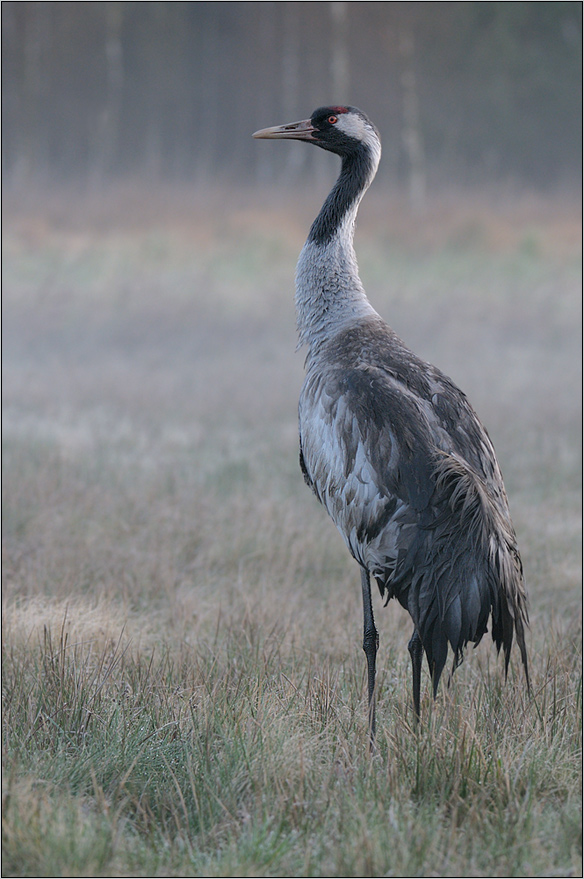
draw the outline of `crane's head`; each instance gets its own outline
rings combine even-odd
[[[379,135],[375,127],[363,112],[354,107],[339,106],[319,107],[308,120],[262,129],[253,134],[253,138],[286,139],[301,140],[315,145],[344,157],[348,157],[367,148],[378,158],[381,150]]]

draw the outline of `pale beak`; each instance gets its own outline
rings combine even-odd
[[[253,138],[278,139],[286,139],[313,140],[312,134],[316,130],[313,126],[310,119],[268,128],[257,131],[253,134]]]

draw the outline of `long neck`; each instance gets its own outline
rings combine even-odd
[[[351,322],[375,313],[367,298],[359,277],[353,242],[355,220],[360,201],[375,175],[379,159],[379,150],[374,151],[364,146],[350,156],[344,157],[340,174],[312,226],[298,261],[296,276],[296,304],[299,345],[307,344],[309,348],[308,356],[315,354],[328,339]]]
[[[364,146],[356,152],[343,158],[341,170],[338,178],[311,227],[308,238],[308,242],[313,242],[322,246],[338,235],[344,225],[344,220],[349,213],[353,223],[362,197],[372,181],[376,172],[378,161],[374,161],[373,156],[369,149]]]

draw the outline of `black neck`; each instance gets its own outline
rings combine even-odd
[[[371,179],[372,164],[369,150],[366,146],[361,144],[348,155],[343,156],[341,172],[336,182],[324,203],[309,232],[308,241],[321,245],[327,244],[336,234],[346,214],[359,198],[368,185]]]

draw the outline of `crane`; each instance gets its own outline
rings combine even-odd
[[[523,570],[502,477],[491,440],[463,392],[442,372],[413,353],[371,306],[360,279],[353,245],[354,225],[360,201],[375,177],[381,154],[380,134],[364,113],[352,106],[329,106],[316,109],[308,120],[257,130],[255,138],[301,140],[341,156],[341,172],[311,227],[297,264],[295,297],[299,346],[306,346],[306,374],[299,401],[300,463],[304,478],[331,517],[361,571],[364,628],[363,649],[367,659],[369,744],[375,750],[375,676],[379,639],[372,608],[371,577],[375,579],[385,604],[394,596],[409,613],[415,627],[408,645],[411,658],[414,717],[419,721],[422,659],[425,652],[435,698],[450,646],[454,655],[453,670],[461,663],[466,644],[480,642],[491,618],[491,633],[498,652],[503,648],[506,675],[515,634],[529,690],[529,674],[525,638],[528,615]]]

